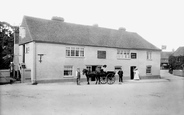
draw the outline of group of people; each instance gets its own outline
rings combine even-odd
[[[135,68],[134,71],[134,80],[140,80],[138,68]],[[121,68],[118,72],[119,78],[119,83],[123,83],[123,72]]]
[[[80,79],[81,77],[80,68],[77,68],[76,75],[77,80],[76,78],[77,85],[80,85]],[[119,76],[119,83],[123,83],[123,71],[121,68],[117,73]],[[140,80],[138,68],[135,68],[134,71],[134,80]],[[106,72],[106,67],[108,66],[104,65],[102,67],[103,72]],[[97,66],[96,71],[100,71],[99,66],[98,68]]]

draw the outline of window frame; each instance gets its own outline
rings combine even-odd
[[[147,51],[147,60],[152,60],[152,52],[151,51]]]
[[[106,59],[107,58],[107,54],[106,51],[102,50],[97,50],[97,59]]]
[[[64,65],[63,70],[63,76],[66,77],[73,77],[74,73],[73,75],[73,72],[74,69],[72,65]],[[71,71],[71,74],[70,73],[67,75],[65,75],[65,71],[68,71],[66,70]],[[70,69],[71,67],[71,70]]]
[[[30,48],[29,44],[26,44],[25,47],[25,54],[29,54],[30,50]]]
[[[65,56],[68,57],[76,57],[83,58],[85,53],[84,52],[84,48],[82,47],[68,46],[65,48]]]
[[[121,49],[117,49],[117,59],[131,59],[131,55],[130,57],[131,53],[130,50]]]
[[[114,70],[116,75],[118,75],[118,71],[123,68],[121,67],[123,66],[114,66]]]
[[[131,52],[131,59],[137,59],[137,53],[135,53]],[[133,55],[134,54],[136,55]],[[135,57],[134,58],[134,56],[135,56]]]
[[[146,66],[146,74],[152,74],[152,67],[153,66],[150,65]]]

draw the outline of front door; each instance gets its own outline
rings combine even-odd
[[[135,70],[136,66],[131,66],[130,69],[130,78],[131,80],[134,79],[134,68]]]

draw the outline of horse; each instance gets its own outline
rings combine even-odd
[[[96,83],[97,85],[97,83],[100,84],[100,75],[102,75],[98,72],[97,71],[91,72],[87,69],[83,69],[83,75],[86,75],[87,81],[88,86],[90,84],[89,79],[90,78],[95,77]]]
[[[85,75],[87,79],[87,84],[89,85],[90,84],[89,80],[90,76],[89,74],[89,70],[85,69],[83,69],[83,75]]]

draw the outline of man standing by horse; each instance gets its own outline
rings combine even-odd
[[[83,69],[83,76],[85,74],[87,79],[87,83],[89,86],[90,83],[89,82],[90,74],[89,76],[90,70],[90,68],[88,67],[85,69]]]
[[[77,68],[76,74],[77,80],[76,78],[77,84],[78,85],[80,85],[80,76],[81,78],[80,72],[80,68]]]

